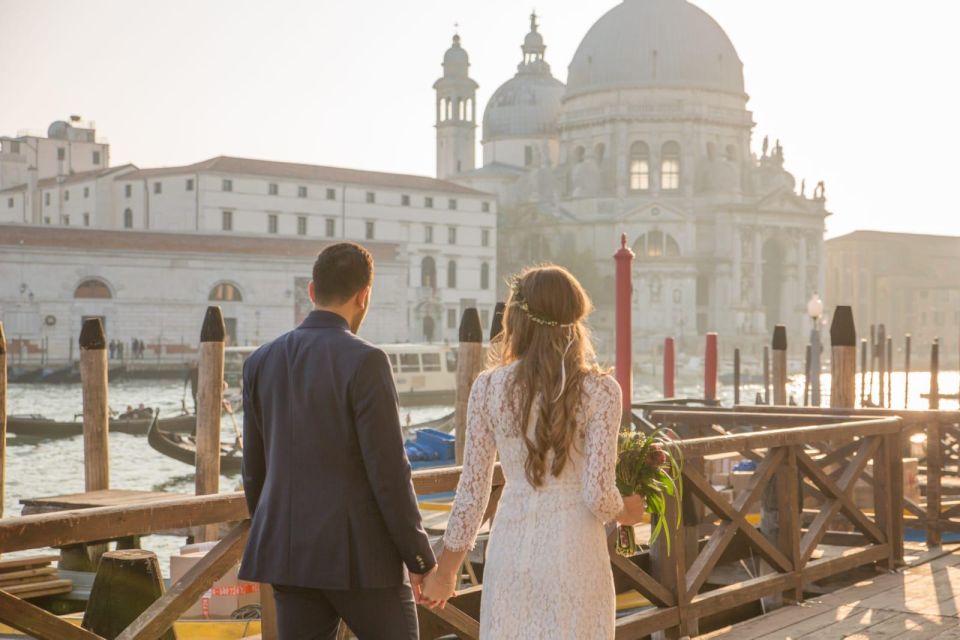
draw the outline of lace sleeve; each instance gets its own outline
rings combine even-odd
[[[481,374],[474,383],[468,402],[464,464],[456,492],[455,503],[444,535],[444,546],[451,551],[460,551],[472,549],[490,496],[496,452],[493,424],[487,406],[487,396],[489,385],[489,375]]]
[[[612,377],[604,375],[596,381],[596,388],[593,393],[590,410],[587,415],[585,451],[586,462],[584,466],[582,481],[583,498],[589,509],[604,523],[612,521],[623,508],[623,502],[615,483],[615,469],[617,457],[617,441],[622,413],[621,392],[618,384]]]

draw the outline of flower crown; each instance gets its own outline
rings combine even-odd
[[[531,311],[521,291],[521,284],[519,276],[514,276],[511,281],[511,300],[510,305],[517,307],[524,311],[532,321],[543,326],[556,327],[570,327],[576,323],[568,323],[564,324],[552,319],[546,318]]]

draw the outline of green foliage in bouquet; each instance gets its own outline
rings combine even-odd
[[[640,495],[644,498],[647,512],[652,513],[650,545],[662,534],[664,537],[668,555],[671,548],[669,529],[665,526],[668,496],[674,496],[678,503],[676,511],[677,524],[679,528],[681,510],[678,505],[682,497],[682,454],[676,444],[676,437],[671,430],[661,428],[648,435],[637,433],[621,433],[619,440],[619,453],[616,468],[616,485],[622,496]],[[620,527],[618,533],[617,552],[626,557],[634,556],[639,550],[634,538],[633,527]]]

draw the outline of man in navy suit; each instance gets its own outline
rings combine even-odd
[[[241,579],[274,585],[280,640],[334,639],[341,619],[363,640],[418,639],[416,604],[423,578],[434,570],[435,560],[422,524],[401,435],[397,396],[386,354],[356,335],[369,308],[374,266],[370,252],[355,243],[340,243],[322,250],[315,263],[308,294],[316,307],[299,327],[258,348],[243,367],[244,443],[242,480],[253,523],[239,572]]]

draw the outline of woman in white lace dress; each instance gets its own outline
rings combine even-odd
[[[514,280],[504,319],[504,330],[497,365],[477,377],[469,398],[464,465],[436,573],[428,578],[421,597],[427,602],[444,602],[452,596],[462,560],[474,543],[490,493],[494,465],[498,452],[506,481],[491,531],[485,567],[480,622],[482,640],[603,639],[614,638],[615,594],[606,541],[604,522],[636,523],[643,512],[642,498],[628,498],[626,507],[616,488],[614,473],[621,413],[621,394],[617,382],[596,367],[589,335],[583,321],[590,311],[590,301],[575,278],[561,267],[548,266],[528,270]]]

